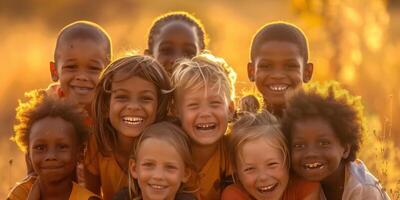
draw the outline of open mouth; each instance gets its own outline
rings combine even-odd
[[[205,131],[214,130],[216,127],[216,123],[200,123],[195,126],[197,130]]]
[[[325,166],[321,163],[319,162],[315,162],[313,163],[307,163],[303,165],[304,168],[308,170],[319,169],[323,169],[324,167]]]
[[[261,193],[265,193],[273,191],[278,185],[278,183],[274,183],[276,184],[272,184],[270,185],[257,187],[257,190]]]
[[[89,87],[79,86],[71,86],[71,87],[76,93],[81,94],[87,94],[93,91],[93,88]]]
[[[268,87],[271,91],[276,92],[285,92],[289,87],[289,85],[285,84],[274,84],[272,85],[268,85]]]
[[[153,189],[157,190],[161,190],[167,188],[167,186],[160,185],[154,184],[149,184],[149,186]]]
[[[140,124],[145,120],[141,117],[124,117],[123,116],[122,121],[125,123],[129,125],[138,125]]]

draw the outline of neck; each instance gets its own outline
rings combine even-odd
[[[73,184],[71,178],[65,178],[67,179],[61,181],[55,182],[48,182],[42,180],[42,178],[39,185],[40,187],[40,193],[41,199],[46,199],[44,200],[51,199],[69,199],[72,189]]]
[[[283,117],[284,109],[285,111],[285,106],[283,105],[274,105],[266,103],[265,104],[265,109],[271,113],[273,115],[278,118],[282,118]],[[265,99],[264,102],[267,102]]]
[[[338,200],[342,199],[343,191],[344,191],[345,173],[345,165],[342,160],[337,170],[329,176],[323,180],[321,182],[322,187],[327,200]]]
[[[199,170],[203,168],[207,162],[217,150],[218,148],[218,142],[212,145],[204,146],[196,144],[192,144],[192,155],[194,162],[196,166]]]
[[[128,167],[129,159],[135,138],[128,137],[121,135],[123,134],[118,134],[118,145],[115,152],[116,159],[120,167],[125,171],[127,171]]]

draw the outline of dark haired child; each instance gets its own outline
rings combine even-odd
[[[389,198],[377,180],[368,170],[361,160],[356,159],[356,154],[360,147],[361,137],[363,129],[362,117],[360,111],[362,107],[358,99],[350,96],[348,92],[333,84],[331,84],[326,87],[312,88],[308,92],[300,91],[292,96],[288,103],[282,123],[282,128],[288,139],[291,153],[291,165],[294,172],[302,178],[312,181],[320,181],[324,196],[329,200],[334,199],[352,200],[363,199],[389,199]]]
[[[263,97],[264,105],[269,112],[280,118],[285,108],[285,95],[296,88],[301,87],[303,83],[307,83],[311,78],[313,70],[313,64],[308,62],[309,56],[307,39],[302,30],[291,24],[283,22],[273,22],[262,27],[257,32],[253,38],[250,53],[250,61],[247,67],[249,80],[255,83],[257,88]]]
[[[111,39],[103,28],[93,22],[83,21],[77,21],[66,26],[61,30],[58,36],[54,53],[54,62],[50,62],[50,67],[51,77],[56,83],[49,86],[48,93],[57,98],[61,98],[76,104],[83,108],[85,112],[90,115],[91,104],[94,96],[94,92],[101,70],[110,63],[112,55]]]
[[[14,127],[15,133],[13,138],[22,151],[28,154],[31,161],[35,176],[28,176],[24,181],[20,182],[12,189],[7,198],[11,200],[34,199],[93,199],[99,199],[98,197],[73,181],[75,174],[75,169],[85,142],[88,131],[83,122],[83,117],[80,111],[74,106],[66,102],[59,101],[48,97],[44,91],[35,90],[25,95],[30,99],[26,102],[20,102],[17,111],[17,122]]]
[[[171,96],[170,92],[171,90],[170,80],[166,71],[152,57],[139,55],[135,55],[118,59],[108,65],[102,73],[96,89],[93,107],[94,132],[89,139],[87,150],[85,156],[85,186],[96,194],[102,193],[105,200],[110,200],[115,193],[128,186],[128,176],[129,156],[134,142],[145,128],[156,122],[164,120],[167,114]]]
[[[176,60],[180,58],[191,58],[197,55],[206,48],[207,35],[201,22],[192,15],[186,12],[170,12],[158,17],[153,23],[149,32],[148,39],[148,46],[144,53],[153,56],[166,70],[171,75],[173,71],[173,65]]]

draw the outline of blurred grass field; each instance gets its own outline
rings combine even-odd
[[[140,0],[104,1],[90,0],[86,1],[12,0],[0,1],[0,37],[2,41],[0,48],[0,64],[3,70],[0,77],[0,156],[3,160],[0,164],[0,198],[5,197],[11,187],[26,174],[24,156],[10,140],[15,114],[17,99],[22,98],[25,91],[47,87],[51,82],[48,70],[48,64],[52,57],[58,31],[67,24],[80,19],[94,21],[105,28],[113,40],[114,58],[124,54],[129,50],[136,50],[141,52],[146,48],[147,34],[153,19],[159,15],[169,11],[183,10],[192,13],[203,22],[210,38],[209,49],[218,56],[222,57],[235,68],[238,74],[236,89],[238,97],[245,92],[254,92],[254,88],[247,78],[246,68],[249,56],[249,47],[252,36],[263,24],[277,20],[283,20],[294,23],[303,29],[309,40],[311,60],[315,65],[313,81],[324,81],[333,79],[340,82],[355,95],[361,96],[364,103],[368,129],[365,134],[360,157],[381,181],[393,199],[400,200],[400,157],[398,153],[400,145],[400,124],[395,122],[400,121],[400,59],[400,2],[396,0],[286,0],[278,1],[272,0],[202,1],[156,0],[148,1]]]

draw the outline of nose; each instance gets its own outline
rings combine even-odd
[[[88,80],[88,76],[87,76],[85,71],[81,70],[79,70],[76,75],[75,78],[77,80],[83,81],[87,81]]]
[[[305,150],[305,157],[310,158],[317,157],[319,153],[317,152],[321,151],[315,146],[317,145],[309,145]]]
[[[259,170],[258,175],[258,177],[259,181],[263,181],[268,180],[269,176],[270,177],[269,173],[267,169],[262,169],[264,170]]]
[[[153,172],[152,177],[155,179],[163,179],[164,175],[164,171],[162,167],[156,167]]]
[[[56,160],[56,150],[52,148],[51,148],[47,150],[45,160],[47,161],[51,161]]]
[[[284,72],[281,68],[278,67],[271,71],[271,75],[270,73],[271,78],[278,79],[284,78],[285,77],[285,73]]]
[[[139,100],[133,99],[127,104],[127,109],[133,110],[137,110],[140,109],[141,106],[140,105]]]

